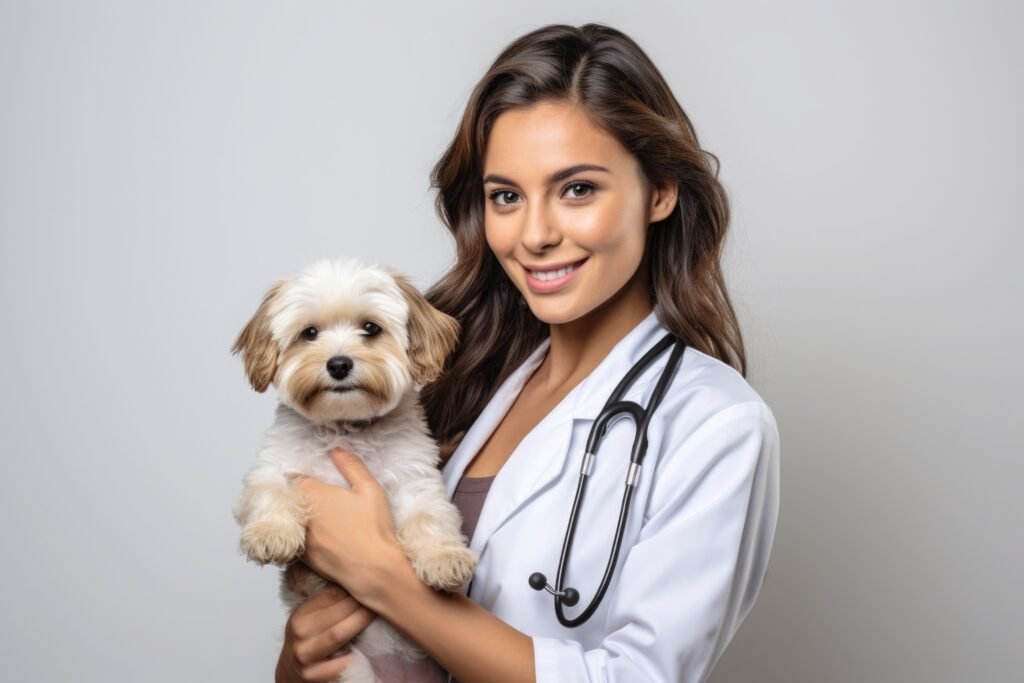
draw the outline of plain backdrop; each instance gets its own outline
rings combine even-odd
[[[543,24],[603,22],[631,34],[657,63],[697,128],[702,146],[718,155],[734,212],[726,256],[727,276],[750,356],[749,380],[777,414],[782,440],[782,504],[774,551],[760,598],[711,678],[713,682],[1007,681],[1018,677],[1023,556],[1022,273],[1022,5],[1013,2],[871,1],[491,3],[198,2],[18,2],[0,1],[0,248],[2,386],[0,489],[0,678],[12,681],[271,681],[284,621],[274,568],[251,565],[240,556],[231,508],[274,408],[275,396],[252,392],[229,346],[272,281],[324,256],[356,255],[402,269],[424,290],[452,263],[454,247],[433,211],[427,174],[453,133],[471,87],[508,41]]]

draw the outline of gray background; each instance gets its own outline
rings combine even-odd
[[[274,396],[252,393],[229,346],[271,281],[323,256],[357,255],[402,269],[424,288],[446,269],[454,249],[433,212],[427,174],[452,133],[471,87],[507,42],[542,23],[604,21],[632,35],[660,66],[708,149],[719,155],[734,209],[726,271],[750,352],[751,379],[781,423],[782,507],[774,552],[761,598],[712,677],[713,682],[1006,681],[1019,675],[1022,549],[1021,235],[1016,203],[1022,187],[1021,5],[1013,2],[592,2],[570,5],[520,0],[516,3],[0,2],[0,196],[3,362],[0,485],[0,656],[5,681],[270,681],[284,617],[276,599],[277,571],[244,562],[230,510],[273,410]]]

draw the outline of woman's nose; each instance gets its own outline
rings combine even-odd
[[[561,232],[546,206],[541,201],[527,207],[525,222],[522,230],[521,241],[525,248],[531,252],[540,253],[550,247],[558,244],[561,240]]]

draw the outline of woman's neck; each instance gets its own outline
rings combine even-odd
[[[649,289],[644,277],[635,277],[607,301],[585,315],[571,322],[550,325],[550,345],[545,357],[531,379],[543,392],[555,392],[567,386],[575,386],[593,370],[608,354],[614,346],[654,310],[648,293]]]

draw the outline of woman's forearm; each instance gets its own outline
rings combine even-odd
[[[448,595],[437,592],[420,581],[407,558],[396,548],[397,554],[360,601],[416,642],[461,683],[484,683],[498,680],[510,683],[535,683],[533,642],[530,637],[507,624],[461,594]]]

